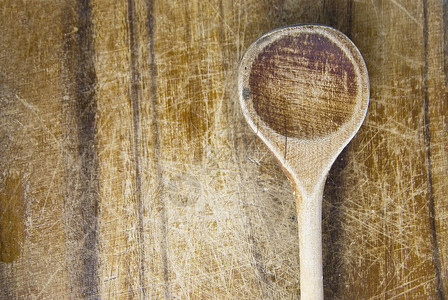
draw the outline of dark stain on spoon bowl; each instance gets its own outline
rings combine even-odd
[[[265,123],[279,134],[295,138],[318,138],[335,132],[343,124],[349,120],[355,110],[358,90],[355,69],[351,60],[343,50],[326,36],[316,33],[301,33],[294,36],[284,36],[269,42],[253,61],[249,78],[249,87],[243,89],[244,98],[252,97],[253,106],[256,112]]]

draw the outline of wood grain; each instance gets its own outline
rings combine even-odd
[[[333,26],[348,35],[359,48],[367,64],[371,85],[371,102],[366,121],[355,139],[337,160],[328,177],[324,199],[324,281],[326,299],[444,299],[448,293],[448,213],[447,60],[447,4],[440,0],[310,1],[306,0],[240,1],[70,0],[50,1],[0,1],[0,206],[2,210],[0,224],[0,298],[183,298],[261,299],[298,298],[299,275],[297,225],[293,194],[287,180],[266,149],[245,124],[236,95],[235,72],[244,51],[257,37],[274,28],[297,23],[320,23]]]

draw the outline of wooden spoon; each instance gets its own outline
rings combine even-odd
[[[365,117],[369,100],[369,87],[368,74],[363,58],[354,44],[342,33],[329,27],[317,25],[299,25],[277,29],[262,36],[249,47],[241,62],[238,74],[238,91],[243,113],[250,126],[263,141],[278,161],[293,186],[297,206],[300,255],[300,286],[302,299],[323,299],[322,242],[321,228],[322,198],[325,181],[333,162],[359,129]]]

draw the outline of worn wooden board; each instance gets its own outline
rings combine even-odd
[[[371,101],[367,118],[358,135],[338,159],[327,181],[324,202],[324,270],[325,292],[327,299],[442,299],[448,296],[448,198],[447,49],[448,7],[444,0],[436,0],[238,1],[195,1],[91,0],[71,1],[7,0],[0,3],[0,298],[158,298],[289,299],[299,296],[298,241],[294,199],[288,181],[262,143],[250,131],[241,114],[235,88],[235,72],[245,49],[262,33],[280,26],[298,23],[320,23],[333,26],[351,37],[365,58],[371,80]]]

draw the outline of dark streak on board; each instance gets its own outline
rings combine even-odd
[[[153,135],[152,141],[154,151],[157,188],[158,191],[162,190],[163,184],[163,169],[161,159],[161,152],[160,131],[158,123],[159,118],[157,108],[158,104],[157,93],[157,68],[155,55],[154,34],[155,21],[154,20],[154,0],[147,0],[147,22],[146,24],[149,36],[149,58],[150,66],[149,68],[151,81],[150,92],[151,123]],[[168,247],[167,242],[167,218],[166,207],[163,198],[158,194],[156,201],[157,201],[156,205],[160,211],[160,218],[159,220],[161,228],[161,242],[160,249],[163,273],[163,278],[165,286],[164,289],[165,299],[171,299],[171,294],[169,282]]]
[[[443,6],[443,39],[444,43],[443,47],[444,51],[444,64],[445,84],[445,90],[448,91],[448,0],[445,0]],[[448,105],[448,92],[446,92],[445,96],[445,100]],[[446,124],[447,128],[446,129],[447,135],[448,133],[448,124]]]
[[[335,161],[329,172],[324,192],[323,205],[323,232],[325,239],[323,242],[323,256],[324,276],[325,298],[330,299],[336,298],[341,289],[341,285],[345,283],[340,275],[342,266],[343,247],[340,235],[343,227],[343,216],[341,207],[344,201],[343,192],[344,183],[347,179],[343,172],[347,165],[346,150],[344,150]]]
[[[75,6],[66,8],[65,21],[66,25],[65,44],[66,59],[65,64],[69,72],[66,83],[68,94],[64,104],[67,110],[68,118],[67,129],[71,147],[67,150],[74,161],[79,162],[79,168],[74,165],[67,164],[67,173],[65,198],[67,235],[68,258],[67,271],[70,277],[70,290],[74,297],[91,298],[97,297],[99,292],[98,261],[98,191],[99,187],[98,178],[98,159],[96,133],[97,103],[95,89],[97,83],[94,62],[93,24],[91,18],[91,6],[89,0],[81,0]],[[75,133],[71,127],[77,128]]]
[[[446,108],[448,105],[448,0],[443,0],[443,31],[442,35],[443,39],[443,56],[444,66],[445,90],[444,99]],[[442,280],[442,287],[443,295],[448,295],[448,282]],[[448,122],[445,122],[445,132],[448,136]],[[445,278],[448,274],[446,270],[444,274]]]
[[[435,275],[437,282],[438,295],[440,299],[445,299],[443,290],[442,277],[441,279],[442,266],[440,258],[440,252],[438,244],[438,239],[435,214],[435,203],[433,187],[432,172],[431,147],[430,116],[429,118],[429,101],[428,78],[429,67],[428,66],[428,25],[427,0],[423,0],[423,30],[424,52],[424,66],[422,82],[423,83],[424,103],[424,135],[426,144],[427,166],[427,175],[429,199],[428,198],[429,220],[430,231],[432,234],[433,260],[435,271]]]
[[[138,54],[138,47],[135,35],[135,21],[134,17],[135,13],[134,2],[133,0],[128,0],[128,14],[129,24],[130,46],[131,70],[131,86],[130,88],[133,117],[134,154],[135,168],[135,194],[137,205],[136,209],[138,218],[139,259],[138,274],[140,283],[143,283],[143,287],[141,290],[141,297],[146,299],[146,290],[144,286],[145,278],[145,241],[144,232],[143,211],[143,207],[141,187],[142,186],[140,160],[139,155],[140,125],[141,121],[140,110],[140,104],[141,100],[139,96],[139,91],[140,87],[139,83],[141,77],[138,68],[137,58]]]
[[[353,5],[353,0],[335,1],[327,1],[322,2],[322,11],[323,23],[330,26],[335,28],[345,33],[349,38],[351,35],[352,27]]]
[[[267,45],[254,61],[249,80],[250,90],[253,96],[254,108],[263,121],[277,132],[285,136],[299,138],[316,137],[335,131],[350,118],[354,106],[353,99],[356,99],[357,89],[355,78],[355,70],[349,58],[327,37],[316,34],[303,34],[295,37],[283,37]],[[321,116],[310,121],[309,114]],[[318,99],[311,101],[312,94],[319,95]],[[277,102],[275,106],[271,105],[272,101]],[[296,99],[289,102],[285,99]],[[305,73],[310,75],[307,77],[302,75]],[[292,76],[288,74],[297,74]]]

